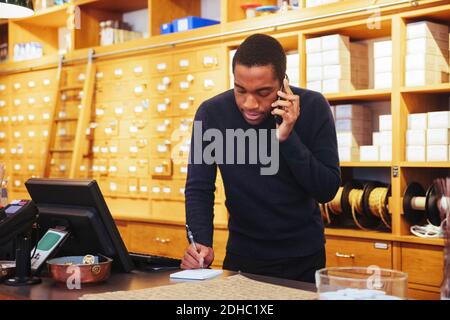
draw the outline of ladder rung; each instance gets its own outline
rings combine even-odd
[[[69,153],[74,151],[71,149],[50,149],[50,152],[59,153]]]
[[[74,118],[74,117],[72,118],[57,118],[54,120],[58,122],[73,121],[77,121],[78,119],[79,118]]]
[[[82,90],[83,88],[83,86],[76,85],[78,86],[69,86],[63,87],[58,90],[63,91],[67,91],[78,90]]]

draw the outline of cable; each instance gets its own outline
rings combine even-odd
[[[435,226],[430,223],[424,226],[415,225],[410,227],[410,229],[411,233],[418,237],[425,238],[442,238],[444,235],[443,230],[443,226],[446,222],[447,220],[446,219],[442,221],[440,226]]]

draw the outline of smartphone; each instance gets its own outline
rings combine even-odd
[[[274,115],[275,121],[279,126],[281,124],[283,120],[281,116],[277,115]],[[285,92],[284,87],[284,83],[282,83],[281,86],[280,91]],[[289,79],[286,73],[285,78],[285,79],[289,81]],[[280,97],[279,96],[277,100],[284,100]]]

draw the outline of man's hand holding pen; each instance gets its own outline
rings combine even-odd
[[[203,245],[195,242],[193,235],[187,224],[186,229],[188,238],[190,245],[185,251],[180,267],[183,269],[197,269],[207,267],[211,265],[214,259],[214,252],[212,248]]]

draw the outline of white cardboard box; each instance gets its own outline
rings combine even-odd
[[[322,47],[321,44],[322,42],[321,37],[318,37],[314,38],[306,39],[306,53],[308,54],[320,52],[322,51]]]
[[[348,50],[331,50],[329,51],[322,51],[322,61],[323,65],[350,65],[350,51]]]
[[[418,70],[438,71],[443,72],[449,72],[449,62],[448,58],[441,56],[420,53],[418,54],[410,54],[406,56],[406,64],[405,66],[407,71]]]
[[[371,113],[369,108],[367,108],[362,105],[354,104],[346,104],[344,105],[337,105],[335,106],[336,114],[336,119],[365,119],[369,120],[371,117]]]
[[[450,143],[450,129],[444,128],[440,129],[428,129],[427,132],[427,144],[430,145],[449,145]]]
[[[329,35],[321,37],[321,43],[322,51],[339,50],[350,50],[350,40],[348,36],[341,35],[337,34],[332,34],[334,35]]]
[[[352,84],[351,84],[350,80],[333,79],[329,79],[327,80],[323,80],[322,83],[322,92],[325,93],[330,93],[347,92],[353,90]]]
[[[320,66],[324,65],[323,64],[322,52],[317,52],[319,53],[315,53],[307,54],[307,60],[306,58],[307,67]]]
[[[392,146],[388,145],[390,146],[380,146],[380,161],[392,161]]]
[[[379,145],[382,146],[392,146],[392,131],[381,131],[380,134],[379,141]]]
[[[406,145],[413,146],[426,146],[426,140],[427,142],[426,135],[426,130],[407,130],[406,133]]]
[[[415,162],[424,162],[426,158],[426,147],[424,146],[406,146],[406,161]]]
[[[437,71],[419,70],[412,70],[406,71],[405,78],[405,85],[409,87],[420,86],[439,84],[448,82],[449,74],[447,73]]]
[[[380,115],[379,118],[379,130],[380,132],[385,131],[392,131],[392,115]]]
[[[374,55],[373,53],[374,58],[388,57],[392,57],[392,41],[390,40],[387,40],[383,41],[378,41],[374,42]]]
[[[373,132],[372,135],[372,144],[376,146],[381,146],[381,132]]]
[[[384,89],[391,88],[392,86],[392,73],[390,72],[387,72],[383,73],[375,73],[374,78],[374,88],[377,89]]]
[[[379,153],[380,151],[380,147],[371,145],[372,146],[361,146],[360,149],[360,161],[379,161],[380,157]]]
[[[339,147],[359,147],[360,145],[364,145],[370,143],[370,136],[364,133],[358,133],[360,134],[349,132],[337,132],[337,142]]]
[[[408,129],[413,130],[426,130],[427,128],[428,117],[427,113],[417,113],[415,114],[409,114],[408,117]]]
[[[440,111],[436,112],[429,112],[428,115],[428,129],[429,129],[450,128],[450,112],[448,111]]]
[[[370,132],[371,130],[371,122],[366,120],[356,119],[337,119],[335,123],[337,132],[348,132],[359,133]]]
[[[449,151],[449,146],[447,145],[430,145],[432,146],[427,146],[427,160],[428,162],[432,162],[436,161],[437,162],[444,161],[448,161]]]
[[[449,29],[447,25],[435,23],[428,21],[418,21],[420,22],[408,23],[406,27],[407,39],[422,38],[435,38],[439,40],[448,40]]]
[[[307,84],[307,89],[314,91],[321,92],[322,90],[322,81],[308,81]]]
[[[420,53],[438,55],[443,55],[444,57],[448,57],[448,38],[447,41],[438,40],[430,38],[419,38],[415,39],[411,39],[407,40],[406,47],[406,54],[413,54]]]
[[[345,162],[358,161],[359,157],[359,148],[345,147],[338,147],[338,151],[339,157],[340,162]]]
[[[351,78],[351,69],[350,65],[326,65],[324,66],[323,67],[323,80],[336,79],[346,79],[350,80]]]
[[[374,61],[374,73],[392,73],[392,57],[383,57],[379,58],[375,58]]]
[[[308,82],[313,81],[321,81],[323,78],[323,67],[319,66],[315,66],[313,67],[307,67],[307,80]]]

